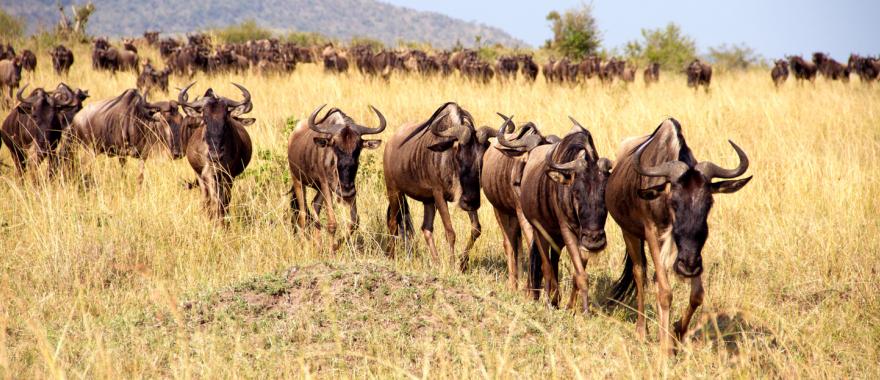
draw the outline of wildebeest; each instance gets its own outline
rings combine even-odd
[[[144,39],[149,46],[154,46],[158,44],[159,40],[159,32],[157,31],[145,31],[143,34]]]
[[[774,61],[774,66],[771,72],[771,77],[775,86],[778,88],[781,85],[786,81],[789,75],[788,62],[782,59]]]
[[[163,93],[168,93],[168,78],[171,71],[169,67],[162,70],[156,70],[148,60],[138,77],[136,84],[138,89],[142,92],[143,96],[148,98],[154,88],[158,88]]]
[[[789,61],[792,72],[793,71],[795,78],[800,84],[802,80],[808,80],[812,82],[814,81],[817,73],[817,68],[815,64],[811,62],[805,61],[802,57],[798,56],[791,56],[787,57]]]
[[[0,60],[0,92],[5,88],[9,90],[5,93],[8,95],[5,99],[6,103],[10,105],[13,100],[13,94],[16,88],[18,88],[21,80],[22,63],[19,57],[14,57],[11,59]]]
[[[539,146],[532,151],[522,176],[520,199],[524,215],[534,228],[534,239],[530,251],[530,273],[529,286],[537,297],[541,281],[545,278],[548,297],[555,307],[559,303],[558,265],[561,248],[566,248],[571,259],[573,268],[573,286],[568,306],[574,309],[579,294],[583,312],[589,311],[588,284],[585,266],[591,254],[603,250],[607,243],[604,229],[607,216],[605,205],[605,189],[612,165],[611,161],[600,156],[596,149],[590,132],[571,117],[574,128],[556,144]]]
[[[58,45],[49,53],[52,57],[53,65],[56,74],[61,75],[68,75],[70,68],[74,62],[74,56],[72,51],[63,45]]]
[[[816,65],[817,71],[827,78],[833,80],[841,80],[848,83],[850,71],[848,67],[838,62],[824,53],[818,52],[813,53],[813,61]]]
[[[8,44],[0,43],[0,60],[11,59],[16,57],[17,56],[14,48],[12,44]]]
[[[863,57],[856,54],[851,54],[848,61],[848,69],[857,74],[862,82],[870,83],[877,79],[880,74],[880,59],[869,57]]]
[[[424,206],[424,217],[421,229],[434,260],[439,260],[439,255],[433,241],[434,212],[439,211],[446,233],[446,238],[454,259],[455,251],[455,234],[446,202],[455,202],[468,213],[471,223],[471,233],[470,238],[459,263],[461,269],[466,271],[468,264],[468,253],[481,232],[477,211],[480,205],[480,175],[484,153],[489,145],[489,138],[494,137],[497,131],[488,127],[475,128],[471,114],[452,101],[439,107],[426,122],[403,125],[386,144],[383,159],[384,176],[389,206],[385,217],[391,236],[402,234],[406,237],[412,233],[412,224],[406,196],[422,202]],[[394,255],[395,242],[392,237],[387,248],[388,254]]]
[[[686,70],[688,87],[692,87],[696,91],[701,86],[703,86],[705,91],[708,92],[712,76],[712,66],[698,59],[696,59],[688,65]]]
[[[198,128],[189,139],[186,149],[186,156],[191,166],[198,176],[198,181],[209,216],[219,219],[227,216],[234,178],[241,174],[250,162],[252,151],[252,145],[249,135],[244,127],[253,124],[256,119],[250,118],[242,118],[241,115],[249,113],[253,107],[249,91],[243,86],[233,83],[243,94],[243,101],[236,101],[216,95],[210,87],[202,97],[191,103],[188,99],[187,91],[194,83],[179,91],[178,102],[187,115],[201,119]]]
[[[539,70],[538,65],[534,61],[531,55],[523,54],[518,57],[523,77],[533,82],[536,80]]]
[[[552,82],[556,81],[556,77],[554,69],[556,62],[554,57],[550,57],[547,62],[543,65],[542,70],[546,82]]]
[[[64,127],[62,118],[60,114],[81,104],[75,97],[62,94],[55,96],[41,88],[34,89],[26,99],[21,96],[27,85],[17,91],[17,98],[19,102],[12,110],[3,122],[2,129],[2,141],[10,149],[12,158],[18,174],[22,176],[29,165],[34,166],[39,165],[45,158],[50,158],[49,174],[53,173],[55,169],[54,148],[57,144],[52,138],[59,136]]]
[[[713,194],[737,192],[750,181],[751,177],[737,180],[712,182],[715,178],[731,179],[743,175],[749,167],[748,157],[736,144],[730,142],[739,157],[739,165],[733,169],[724,169],[711,162],[698,162],[685,141],[679,122],[671,118],[662,122],[651,135],[625,140],[618,151],[617,162],[609,180],[605,197],[608,210],[621,229],[626,245],[626,258],[624,270],[614,289],[613,299],[623,301],[636,292],[637,302],[637,333],[643,340],[647,333],[644,299],[647,261],[644,249],[644,241],[648,243],[655,270],[658,299],[661,350],[669,353],[672,336],[668,333],[672,295],[667,273],[671,268],[677,276],[688,280],[691,284],[690,303],[680,321],[673,326],[679,339],[686,333],[691,317],[703,301],[703,287],[702,283],[703,263],[701,252],[708,236],[707,218],[713,203]]]
[[[363,149],[375,149],[380,146],[381,140],[362,138],[369,135],[382,133],[388,124],[381,112],[370,106],[380,122],[376,129],[357,124],[354,120],[337,108],[330,109],[318,122],[316,118],[324,105],[312,112],[307,121],[301,121],[291,135],[288,144],[288,160],[292,180],[290,205],[292,213],[291,217],[302,229],[306,228],[307,222],[312,216],[306,203],[306,187],[317,190],[312,205],[317,218],[326,201],[328,216],[327,228],[331,235],[335,234],[337,224],[334,212],[334,198],[339,195],[349,208],[351,223],[349,231],[353,232],[359,224],[356,200],[356,185],[355,180],[359,165],[360,155]]]
[[[501,56],[497,58],[495,65],[495,71],[498,73],[499,79],[506,80],[509,78],[516,80],[517,73],[519,69],[519,63],[516,56]]]
[[[178,101],[167,101],[151,103],[135,89],[128,89],[116,97],[89,104],[74,116],[73,122],[65,136],[62,155],[67,159],[72,159],[77,147],[82,146],[96,154],[105,154],[112,157],[118,157],[121,164],[125,163],[127,157],[139,159],[139,183],[143,180],[144,162],[157,147],[177,158],[182,156],[179,137],[183,116],[179,111]]]
[[[599,74],[601,70],[601,66],[600,57],[593,55],[584,58],[578,65],[579,74],[586,80],[590,79]]]
[[[660,64],[657,62],[653,62],[648,65],[648,67],[644,70],[643,77],[646,86],[659,81],[660,69]]]
[[[525,123],[516,130],[511,118],[498,114],[505,120],[497,133],[497,143],[492,145],[484,155],[480,181],[483,192],[493,208],[496,219],[501,229],[508,267],[508,288],[514,291],[517,287],[519,272],[519,257],[522,250],[522,236],[524,233],[527,244],[531,244],[533,237],[532,228],[526,219],[519,201],[519,190],[523,169],[531,151],[538,146],[559,140],[554,136],[547,138],[543,137],[532,122]]]
[[[37,58],[35,54],[30,50],[26,49],[22,51],[21,57],[22,69],[25,71],[33,73],[37,66]]]

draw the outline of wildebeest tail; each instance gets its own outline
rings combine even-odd
[[[543,279],[542,264],[540,254],[538,250],[537,242],[533,241],[530,248],[529,255],[529,272],[528,276],[529,281],[528,285],[530,289],[537,289],[541,288]]]
[[[630,255],[625,251],[625,263],[623,271],[621,275],[614,285],[611,295],[608,300],[610,304],[619,303],[627,303],[635,293],[636,287],[634,276],[634,264]],[[639,252],[642,262],[646,263],[646,258],[643,246]]]
[[[414,229],[407,200],[405,196],[401,195],[401,199],[399,200],[400,208],[399,212],[396,216],[396,221],[399,229],[403,229],[408,236],[412,236]],[[391,207],[390,204],[386,210],[386,221],[390,218]]]

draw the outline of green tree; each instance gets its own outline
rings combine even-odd
[[[243,43],[252,40],[267,39],[272,37],[272,32],[267,29],[260,27],[254,20],[250,19],[244,21],[239,24],[226,27],[214,31],[219,39],[227,43]]]
[[[25,27],[25,22],[21,19],[5,12],[4,10],[0,9],[0,39],[7,40],[17,39],[23,36]]]
[[[601,45],[601,36],[596,20],[593,15],[591,6],[585,4],[580,7],[567,10],[562,14],[556,11],[552,11],[546,16],[546,20],[551,22],[551,29],[553,33],[553,39],[546,42],[546,46],[556,50],[563,55],[572,58],[581,58],[596,53]]]
[[[709,48],[709,58],[714,64],[723,70],[745,70],[754,65],[761,65],[763,60],[752,48],[744,44],[736,45],[731,45],[723,44],[723,45]]]
[[[642,41],[629,41],[625,47],[625,53],[629,58],[643,63],[654,62],[660,63],[663,68],[669,70],[683,69],[687,63],[696,57],[696,44],[692,38],[682,33],[680,27],[674,23],[669,23],[665,28],[651,29],[641,29]]]

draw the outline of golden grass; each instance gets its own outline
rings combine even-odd
[[[640,81],[630,87],[589,85],[572,88],[535,83],[475,85],[459,79],[395,77],[389,82],[365,80],[357,74],[327,76],[315,65],[301,65],[291,76],[197,76],[196,94],[211,86],[226,97],[240,96],[230,82],[241,82],[253,93],[256,124],[249,128],[256,152],[247,173],[235,183],[231,224],[227,229],[209,221],[201,208],[199,192],[181,186],[194,175],[186,162],[159,158],[148,162],[145,184],[137,185],[135,164],[120,171],[117,161],[99,157],[89,171],[96,183],[87,189],[77,180],[37,182],[18,180],[11,168],[2,168],[0,181],[0,374],[7,378],[254,377],[635,377],[867,377],[880,371],[880,307],[878,279],[880,247],[880,92],[873,86],[824,82],[798,87],[792,81],[776,92],[766,72],[717,74],[710,94],[688,90],[680,76],[663,72],[660,84],[646,89]],[[320,103],[340,107],[360,122],[376,123],[366,105],[375,104],[389,119],[388,138],[397,124],[426,119],[440,103],[456,100],[482,124],[499,125],[498,111],[536,122],[545,132],[565,134],[570,114],[591,130],[600,153],[611,156],[624,137],[649,133],[666,115],[678,118],[697,157],[732,166],[736,158],[726,141],[731,138],[749,153],[754,180],[739,193],[718,196],[710,220],[710,237],[705,249],[707,298],[700,314],[736,315],[743,327],[736,354],[704,340],[688,344],[668,363],[659,365],[653,307],[649,313],[649,343],[635,341],[633,313],[623,308],[601,310],[589,317],[551,309],[504,290],[506,275],[500,234],[487,201],[479,211],[484,230],[472,256],[472,272],[462,275],[448,265],[432,264],[419,237],[413,257],[385,258],[377,246],[383,238],[386,201],[380,174],[381,151],[367,153],[358,181],[362,244],[331,253],[325,239],[297,233],[288,223],[286,169],[287,117],[303,118]],[[443,289],[467,291],[466,306],[442,297],[425,305],[436,332],[411,338],[399,325],[382,322],[415,307],[401,301],[383,309],[360,309],[359,303],[374,305],[354,289],[327,297],[319,313],[247,314],[226,316],[203,326],[193,322],[188,302],[206,302],[254,278],[313,263],[333,263],[339,276],[360,276],[358,268],[382,268],[418,279],[437,276]],[[135,83],[133,74],[92,73],[85,48],[79,50],[68,83],[91,91],[91,101],[114,96]],[[616,224],[608,222],[609,248],[589,264],[591,292],[599,302],[622,268],[623,244]],[[43,52],[32,86],[54,87],[60,79],[51,72],[49,57]],[[686,304],[687,285],[675,283],[674,320]],[[462,245],[468,224],[466,215],[458,209],[452,213]],[[360,317],[357,338],[346,335],[354,314]],[[390,294],[407,291],[408,285],[389,283]],[[3,149],[0,160],[11,165],[8,150]],[[421,221],[420,206],[414,204],[416,226]],[[185,85],[185,79],[174,77],[172,87]],[[475,314],[494,322],[471,320]],[[440,232],[437,247],[446,247]]]

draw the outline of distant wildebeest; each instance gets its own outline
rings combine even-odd
[[[343,73],[347,71],[349,66],[347,58],[343,53],[334,47],[332,43],[325,46],[322,52],[323,63],[325,72]]]
[[[804,80],[814,81],[817,73],[817,67],[814,63],[806,61],[801,56],[789,56],[788,59],[796,80],[800,83]]]
[[[696,59],[688,65],[686,70],[687,76],[687,86],[695,89],[695,92],[701,86],[703,86],[705,91],[708,92],[712,76],[712,66],[698,59]]]
[[[813,53],[813,61],[816,65],[817,71],[825,77],[832,80],[841,80],[848,83],[850,71],[849,68],[830,57],[824,53],[818,52]]]
[[[198,176],[198,181],[209,216],[219,219],[227,216],[232,194],[233,179],[244,171],[250,161],[252,153],[251,139],[244,127],[255,123],[255,118],[242,118],[241,115],[249,113],[253,107],[249,91],[243,86],[233,83],[243,94],[244,100],[236,101],[216,95],[210,87],[202,97],[191,103],[188,99],[187,91],[194,83],[179,91],[178,102],[188,116],[200,118],[200,122],[196,131],[192,133],[186,148],[186,156],[191,166]]]
[[[789,76],[788,63],[787,61],[779,59],[774,61],[774,66],[771,72],[771,77],[774,84],[777,88],[785,82]]]
[[[592,79],[594,76],[599,75],[601,70],[601,66],[600,57],[593,55],[584,58],[578,65],[578,70],[580,75],[586,80]]]
[[[5,103],[12,105],[11,104],[13,100],[13,94],[16,88],[18,88],[21,80],[22,64],[19,57],[15,57],[8,59],[0,60],[0,93],[4,88],[7,89],[4,99]]]
[[[554,69],[556,62],[554,57],[550,57],[547,62],[543,65],[542,70],[546,82],[552,82],[556,81],[556,77]]]
[[[152,91],[155,88],[164,93],[168,93],[168,78],[171,71],[169,67],[162,70],[156,70],[148,59],[137,79],[136,85],[145,98],[149,98]]]
[[[451,54],[449,61],[451,67],[457,70],[462,71],[462,65],[466,60],[471,59],[477,59],[478,57],[476,51],[468,49],[457,51]]]
[[[8,44],[0,43],[0,60],[3,60],[15,58],[17,55],[14,48],[12,44]]]
[[[750,181],[751,177],[737,180],[712,182],[714,178],[729,179],[738,177],[745,173],[749,165],[748,157],[738,146],[730,142],[739,157],[739,165],[733,169],[724,169],[709,161],[698,162],[685,141],[679,122],[671,118],[666,120],[649,136],[626,139],[619,148],[614,171],[609,180],[605,197],[608,210],[621,229],[626,246],[625,268],[614,289],[613,300],[624,301],[636,291],[637,309],[636,333],[644,340],[647,332],[644,296],[646,292],[647,266],[644,243],[648,244],[654,266],[658,300],[661,351],[670,353],[672,338],[669,332],[672,297],[668,271],[672,269],[677,277],[686,279],[691,285],[690,302],[680,321],[673,326],[676,335],[680,340],[687,331],[690,320],[697,308],[702,304],[704,291],[702,282],[703,264],[701,253],[708,235],[707,219],[713,203],[713,195],[737,192]]]
[[[490,82],[494,76],[494,71],[489,63],[481,61],[477,58],[467,58],[461,65],[461,72],[463,76],[472,80],[475,80],[485,84]]]
[[[334,199],[337,195],[348,206],[351,222],[349,233],[353,232],[359,224],[356,199],[356,178],[362,149],[377,149],[383,141],[375,139],[364,139],[367,135],[380,134],[386,127],[387,123],[382,113],[372,107],[380,123],[375,129],[357,124],[354,120],[337,108],[330,109],[320,120],[315,120],[323,105],[312,113],[306,121],[301,121],[290,136],[288,147],[288,160],[292,181],[290,206],[292,214],[290,219],[302,229],[306,228],[307,224],[313,217],[306,203],[306,188],[316,189],[316,193],[312,205],[316,221],[326,201],[328,221],[327,227],[330,234],[335,235],[337,225],[334,209]]]
[[[646,86],[659,81],[660,69],[660,64],[657,62],[653,62],[648,65],[648,67],[644,70],[643,77]]]
[[[158,44],[159,40],[159,32],[157,31],[145,31],[143,35],[144,39],[149,46],[155,46]]]
[[[848,61],[848,69],[857,74],[862,82],[870,83],[878,79],[880,75],[880,59],[869,57],[863,57],[856,54],[851,54]]]
[[[563,57],[563,58],[555,62],[553,66],[553,77],[556,81],[561,82],[576,82],[578,75],[578,66],[571,61],[568,57]]]
[[[424,204],[424,217],[421,229],[435,262],[440,259],[433,240],[434,213],[439,211],[446,233],[447,242],[454,259],[456,238],[447,202],[456,202],[459,207],[468,213],[471,224],[471,235],[459,263],[460,269],[467,270],[469,252],[481,232],[477,211],[480,205],[480,175],[484,153],[489,146],[489,138],[496,136],[496,131],[488,127],[475,128],[471,114],[455,103],[449,102],[439,107],[426,122],[403,125],[386,144],[383,159],[384,177],[389,205],[386,217],[389,232],[393,237],[402,234],[407,238],[412,232],[412,223],[406,196]],[[387,248],[388,255],[394,255],[395,242],[392,237]]]
[[[501,80],[506,80],[510,78],[516,80],[517,73],[519,69],[519,64],[516,56],[501,56],[497,58],[495,65],[495,70]]]
[[[62,113],[81,104],[75,97],[64,94],[57,96],[40,88],[34,89],[26,99],[21,96],[27,86],[17,90],[17,97],[18,103],[7,116],[2,125],[2,141],[10,149],[13,162],[19,175],[23,175],[28,166],[37,167],[44,159],[49,158],[49,174],[55,173],[55,164],[59,161],[54,158],[57,142],[52,139],[60,136],[60,132],[64,129]]]
[[[606,246],[605,223],[608,215],[605,206],[605,188],[612,166],[611,161],[600,156],[596,149],[590,132],[571,117],[574,128],[556,144],[536,147],[532,152],[522,174],[520,200],[524,215],[533,227],[534,239],[530,251],[530,271],[529,286],[536,298],[543,279],[547,281],[544,287],[552,305],[559,306],[559,280],[558,269],[560,254],[563,247],[568,251],[573,267],[573,285],[568,307],[574,308],[580,295],[582,311],[589,312],[588,281],[586,271],[587,262],[591,255],[603,250]]]
[[[138,50],[135,44],[135,40],[130,38],[126,38],[122,39],[123,49],[132,52],[136,55],[138,54]]]
[[[23,71],[31,72],[32,74],[36,70],[37,64],[37,58],[35,54],[30,50],[26,49],[22,51],[21,58],[22,67]]]
[[[558,141],[555,136],[544,138],[532,122],[524,124],[516,130],[511,118],[498,114],[505,120],[497,133],[497,143],[492,145],[484,155],[480,181],[483,192],[493,208],[496,219],[501,229],[508,267],[508,288],[516,291],[519,274],[519,259],[522,248],[522,238],[524,234],[527,244],[531,244],[533,237],[532,228],[524,216],[520,202],[520,186],[523,170],[531,151],[538,146]]]
[[[605,84],[611,84],[616,76],[618,75],[617,72],[619,66],[618,63],[619,62],[616,57],[612,57],[610,60],[603,65],[600,64],[598,75],[601,82]]]
[[[637,67],[633,67],[628,65],[626,61],[621,61],[623,66],[620,70],[620,78],[622,82],[627,83],[631,83],[635,81]]]
[[[172,38],[164,38],[159,41],[159,46],[160,56],[164,59],[168,59],[174,51],[180,47],[180,42]]]
[[[95,154],[105,154],[112,157],[118,157],[121,164],[125,164],[127,157],[139,159],[139,170],[138,181],[143,182],[144,162],[155,149],[169,153],[174,159],[182,156],[179,140],[181,126],[183,119],[176,101],[167,101],[151,103],[135,89],[128,89],[116,97],[89,104],[77,113],[69,130],[65,135],[62,151],[62,156],[71,161],[78,147],[82,146]]]
[[[539,71],[539,67],[534,61],[531,55],[523,54],[518,57],[521,70],[523,77],[534,83],[536,79]]]
[[[50,53],[53,63],[53,67],[57,75],[68,75],[70,68],[74,62],[74,56],[72,51],[63,45],[57,45]]]

